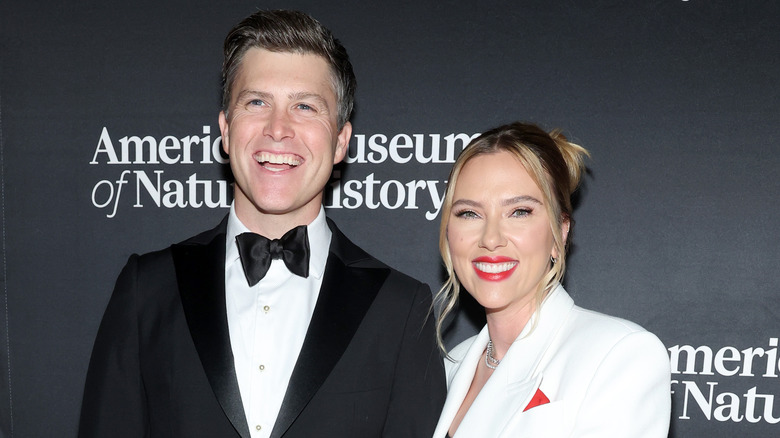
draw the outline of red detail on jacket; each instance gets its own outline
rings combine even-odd
[[[542,389],[538,389],[534,395],[529,403],[523,411],[524,412],[534,407],[541,405],[550,403],[550,401],[547,397],[541,390]]]

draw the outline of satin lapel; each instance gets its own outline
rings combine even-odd
[[[358,255],[366,255],[334,228],[331,248],[319,296],[301,351],[292,374],[271,438],[281,437],[295,420],[321,386],[345,351],[372,302],[389,274],[389,269],[377,266],[368,268],[352,266],[361,260],[345,257],[345,254]],[[345,247],[349,251],[340,251]]]
[[[203,367],[217,399],[226,415],[240,435],[245,438],[249,438],[249,431],[240,395],[234,364],[227,323],[224,284],[225,230],[222,226],[221,231],[208,241],[198,242],[196,238],[181,244],[173,246],[173,254],[182,303],[191,335],[199,355]]]

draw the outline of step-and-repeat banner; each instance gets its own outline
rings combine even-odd
[[[777,435],[780,419],[780,296],[779,263],[780,165],[780,3],[773,1],[732,2],[726,0],[418,2],[227,1],[109,2],[3,2],[0,6],[1,57],[0,112],[2,179],[2,253],[0,325],[0,437],[57,437],[74,436],[91,345],[116,277],[128,256],[168,246],[220,222],[232,200],[229,169],[217,125],[222,40],[232,25],[259,7],[306,10],[329,27],[348,49],[358,77],[357,109],[347,163],[337,168],[326,191],[326,210],[353,240],[386,262],[438,288],[443,274],[437,250],[439,214],[448,172],[457,154],[473,135],[504,122],[523,120],[562,130],[592,153],[588,175],[576,201],[574,239],[566,285],[578,305],[635,321],[657,334],[666,345],[672,362],[672,437],[764,437]],[[475,332],[483,322],[467,299],[446,336],[449,347]]]

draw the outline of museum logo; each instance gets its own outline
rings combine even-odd
[[[203,125],[200,133],[189,135],[168,135],[157,137],[149,135],[126,135],[115,138],[106,126],[102,128],[88,164],[105,167],[105,177],[96,181],[91,190],[91,201],[93,206],[104,211],[107,218],[114,218],[129,206],[133,208],[228,208],[232,200],[232,188],[226,179],[199,176],[197,171],[187,170],[209,166],[226,165],[229,160],[222,150],[222,136],[212,134],[211,126]],[[335,169],[325,191],[324,204],[327,209],[396,209],[419,210],[429,222],[438,217],[446,187],[446,179],[425,177],[410,173],[426,168],[418,166],[447,165],[437,174],[446,175],[459,152],[478,134],[453,133],[448,135],[434,134],[402,134],[389,136],[384,134],[354,134],[345,161],[351,169],[350,175],[366,175],[347,179],[342,178],[342,170]],[[382,175],[407,175],[402,178]]]
[[[682,399],[682,403],[675,405],[675,416],[682,420],[688,420],[695,416],[702,416],[709,420],[724,422],[740,422],[777,424],[780,420],[780,407],[775,405],[780,367],[778,359],[778,338],[769,338],[768,346],[758,346],[739,349],[733,346],[724,346],[718,349],[705,345],[694,347],[690,345],[675,345],[668,348],[670,354],[672,378],[672,393],[677,395],[676,400]]]

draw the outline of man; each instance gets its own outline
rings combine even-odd
[[[349,121],[356,82],[346,51],[328,30],[306,14],[286,11],[259,12],[242,21],[226,38],[223,71],[223,110],[218,117],[225,151],[229,154],[235,181],[235,199],[227,218],[216,228],[164,250],[131,258],[120,275],[97,336],[87,377],[79,433],[81,437],[239,437],[430,437],[445,397],[443,366],[434,341],[428,287],[378,262],[352,243],[325,217],[321,199],[333,166],[344,158],[352,131]]]

